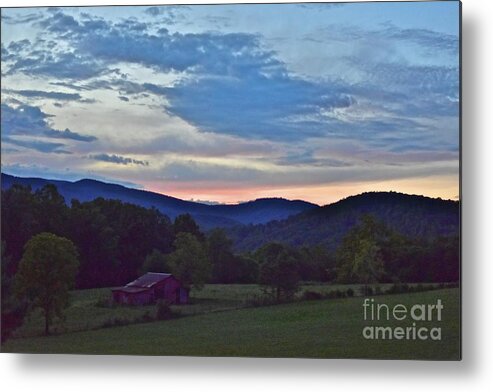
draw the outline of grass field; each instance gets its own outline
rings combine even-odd
[[[154,315],[156,310],[154,305],[146,306],[124,306],[108,307],[98,306],[98,303],[107,301],[111,296],[110,288],[80,290],[71,292],[71,305],[65,312],[65,318],[63,322],[58,321],[53,327],[53,331],[61,333],[80,331],[98,328],[116,319],[132,321],[146,314]],[[257,284],[232,284],[228,285],[218,284],[205,285],[202,290],[191,290],[191,305],[173,306],[173,310],[185,316],[243,308],[249,306],[253,298],[262,294],[262,290]],[[30,337],[44,334],[44,322],[40,312],[36,312],[27,317],[23,326],[16,331],[14,337]],[[346,290],[351,287],[358,294],[359,285],[333,285],[316,283],[318,284],[305,284],[301,286],[298,295],[302,294],[304,290],[308,290],[324,294],[334,290]],[[389,285],[381,285],[382,289]]]
[[[351,298],[296,302],[290,304],[207,313],[165,321],[64,334],[58,336],[11,339],[1,349],[5,352],[59,353],[159,355],[220,356],[292,357],[420,359],[460,359],[460,325],[459,288],[396,295],[373,296],[378,303],[411,305],[436,303],[437,298],[441,299],[444,306],[442,321],[431,325],[425,321],[423,325],[442,327],[442,341],[400,340],[365,340],[361,334],[365,324],[362,311],[362,298]],[[410,322],[389,321],[386,326],[407,326]],[[83,293],[82,298],[88,298],[90,293]]]

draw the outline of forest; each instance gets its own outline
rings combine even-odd
[[[49,184],[33,192],[29,187],[17,185],[2,191],[2,255],[7,261],[2,269],[5,276],[13,276],[27,241],[37,233],[48,232],[70,239],[79,251],[80,266],[76,281],[76,288],[88,288],[120,285],[135,278],[139,274],[150,268],[166,269],[166,255],[172,252],[177,234],[183,232],[193,234],[206,250],[212,265],[209,283],[254,283],[259,275],[260,254],[274,243],[282,244],[282,252],[287,252],[296,265],[295,269],[301,280],[328,281],[338,279],[336,264],[345,242],[350,244],[357,241],[354,237],[355,223],[342,237],[337,247],[329,247],[325,245],[332,242],[330,238],[323,238],[317,244],[297,246],[275,241],[240,252],[236,251],[232,238],[249,226],[239,227],[230,236],[227,229],[214,229],[204,233],[189,214],[180,215],[173,221],[155,208],[145,208],[116,200],[98,199],[82,203],[74,199],[68,205],[54,186]],[[383,281],[399,280],[405,282],[441,282],[458,280],[459,268],[459,245],[458,234],[429,237],[403,235],[375,218],[379,228],[372,233],[384,266],[384,272],[379,279]],[[348,280],[339,275],[339,280]]]

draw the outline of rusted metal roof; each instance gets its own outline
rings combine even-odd
[[[133,294],[148,291],[149,289],[150,288],[132,287],[123,286],[125,287],[121,287],[113,288],[112,291],[119,291],[127,293],[131,293]]]
[[[135,280],[127,284],[125,287],[130,288],[128,287],[137,288],[150,288],[154,285],[172,276],[171,274],[165,273],[159,273],[149,272]]]

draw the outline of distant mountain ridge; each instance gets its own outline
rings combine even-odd
[[[149,208],[153,206],[173,219],[178,215],[185,213],[190,213],[203,229],[209,229],[213,227],[229,227],[241,224],[262,224],[274,220],[281,220],[319,206],[311,203],[299,200],[292,201],[280,198],[266,198],[233,205],[212,205],[183,200],[173,197],[143,190],[128,188],[121,185],[107,183],[90,179],[83,179],[75,182],[37,178],[30,178],[16,177],[2,172],[1,177],[1,189],[8,189],[14,184],[29,186],[34,190],[42,187],[47,184],[54,184],[69,204],[72,199],[77,199],[82,202],[94,200],[99,197],[107,199],[115,199]]]
[[[249,225],[231,228],[228,233],[234,241],[236,250],[241,251],[247,251],[256,249],[266,243],[273,241],[287,243],[294,246],[313,245],[323,244],[328,248],[334,250],[340,243],[345,234],[358,223],[364,214],[370,214],[390,228],[401,234],[412,238],[431,239],[443,236],[458,236],[460,231],[460,203],[456,201],[430,198],[429,197],[392,192],[369,192],[346,198],[335,203],[305,211],[281,221],[274,221],[258,225]]]

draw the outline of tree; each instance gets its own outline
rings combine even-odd
[[[182,232],[178,234],[174,243],[175,251],[168,256],[169,264],[171,271],[175,277],[181,281],[185,288],[189,290],[192,286],[197,289],[201,289],[210,276],[211,270],[211,264],[203,245],[193,234]]]
[[[54,317],[63,318],[63,310],[68,304],[68,292],[74,283],[79,264],[78,259],[78,253],[73,243],[68,239],[45,232],[32,237],[27,243],[14,281],[14,289],[18,298],[27,300],[32,308],[41,307],[45,321],[45,335],[49,334],[49,329]]]
[[[201,232],[199,227],[193,218],[189,213],[178,215],[175,219],[173,226],[175,234],[177,235],[180,233],[188,233],[194,235],[198,240],[202,241],[206,240],[204,234]]]
[[[207,238],[207,248],[209,260],[211,261],[212,267],[212,281],[215,283],[231,283],[235,280],[236,276],[231,268],[231,264],[234,257],[232,250],[232,242],[226,235],[225,230],[216,228],[210,231]]]
[[[29,239],[35,234],[41,232],[39,220],[37,215],[40,207],[32,192],[31,188],[15,184],[7,190],[1,190],[1,233],[2,239],[8,248],[8,255],[12,258],[13,264],[11,273],[15,273],[18,263],[22,256],[23,248]]]
[[[347,283],[363,283],[365,294],[368,290],[368,285],[377,282],[384,274],[384,269],[383,260],[381,254],[381,249],[378,244],[387,234],[387,230],[370,216],[366,215],[362,219],[361,223],[351,230],[344,238],[337,252],[337,278],[340,282]]]
[[[154,249],[146,258],[140,270],[141,274],[149,272],[159,272],[164,273],[169,272],[169,269],[167,261],[167,256],[158,250]]]
[[[291,298],[298,289],[299,280],[298,267],[296,259],[287,247],[278,243],[269,243],[260,248],[256,253],[256,257],[260,264],[259,283],[269,289],[279,303],[282,298]]]
[[[26,310],[26,306],[25,301],[20,301],[16,299],[12,292],[13,280],[13,276],[11,272],[12,259],[6,255],[6,245],[3,240],[1,243],[1,342],[5,341],[10,337],[14,330],[21,326],[23,322]]]

